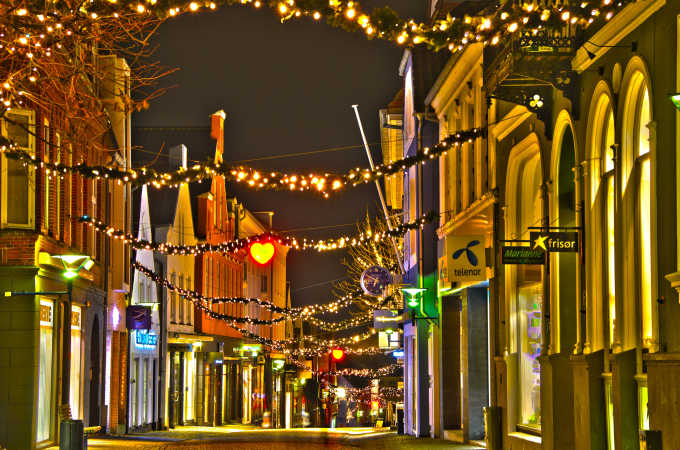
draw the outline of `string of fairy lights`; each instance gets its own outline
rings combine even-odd
[[[253,303],[273,313],[284,315],[284,317],[274,319],[273,324],[288,319],[305,318],[310,317],[316,314],[327,313],[336,313],[341,309],[350,305],[355,302],[364,295],[362,291],[358,290],[352,294],[344,296],[331,302],[322,304],[314,304],[291,308],[280,307],[267,300],[258,298],[236,297],[212,297],[203,295],[196,291],[190,289],[180,288],[165,277],[149,269],[138,262],[133,262],[133,268],[154,282],[181,296],[203,305],[211,311],[208,306],[214,304],[226,303],[229,304],[248,304]],[[228,316],[224,320],[229,321],[234,321]],[[253,323],[258,325],[263,323]]]
[[[345,387],[332,387],[331,390],[336,396],[339,391],[347,397],[355,398],[361,396],[372,396],[377,398],[392,399],[397,399],[403,397],[403,389],[394,387],[387,386],[379,387],[377,392],[374,392],[375,387],[369,386],[363,388]]]
[[[456,132],[431,147],[427,147],[410,156],[388,163],[379,164],[373,168],[355,168],[344,174],[326,174],[322,176],[311,174],[289,174],[278,172],[263,173],[257,169],[243,166],[231,167],[218,162],[207,162],[169,172],[158,172],[151,168],[146,167],[128,170],[104,166],[91,166],[84,164],[69,165],[58,162],[45,161],[38,155],[30,153],[18,147],[4,138],[0,138],[0,150],[5,156],[19,161],[25,165],[31,165],[45,170],[48,175],[62,176],[68,173],[73,173],[89,179],[107,179],[134,185],[147,184],[159,189],[179,186],[184,183],[199,182],[219,176],[231,181],[256,189],[317,192],[328,198],[330,193],[349,187],[372,182],[383,176],[393,174],[419,164],[423,164],[437,157],[446,155],[448,151],[487,135],[487,127],[480,127]]]
[[[398,363],[393,363],[388,365],[375,368],[346,368],[334,370],[320,370],[310,371],[314,375],[328,375],[333,376],[356,377],[373,379],[383,377],[392,376],[403,369],[403,365]],[[292,364],[303,370],[309,371],[309,368],[304,362],[296,359],[292,359]]]
[[[184,14],[216,9],[221,6],[238,5],[250,6],[257,9],[269,6],[283,21],[305,17],[318,21],[325,19],[329,24],[351,31],[364,33],[367,37],[390,40],[401,46],[426,45],[435,50],[446,48],[454,52],[471,43],[479,42],[485,45],[496,45],[505,37],[524,31],[535,33],[548,29],[558,29],[566,25],[586,27],[598,19],[611,20],[617,8],[627,5],[631,0],[584,0],[576,3],[523,1],[495,4],[475,14],[449,15],[434,21],[422,22],[401,18],[389,7],[378,8],[369,13],[363,11],[358,1],[348,0],[103,0],[85,2],[76,9],[57,3],[48,8],[39,3],[24,3],[9,11],[15,19],[5,31],[12,42],[16,42],[13,51],[22,54],[29,60],[40,54],[49,56],[52,46],[61,45],[73,34],[95,29],[98,23],[120,20],[121,15],[135,14],[169,18]]]
[[[327,321],[310,316],[304,319],[324,331],[339,331],[367,325],[373,323],[373,311],[370,310],[365,312],[361,313],[354,317],[344,320],[336,322]]]
[[[357,235],[346,235],[333,238],[321,239],[297,238],[293,236],[281,236],[273,232],[267,232],[251,236],[223,242],[217,244],[203,243],[192,245],[173,244],[165,242],[161,243],[145,240],[86,215],[79,217],[78,221],[95,230],[105,234],[111,238],[120,240],[138,250],[150,250],[169,255],[197,255],[207,253],[235,254],[255,243],[271,242],[287,246],[291,249],[303,251],[312,250],[323,252],[339,250],[352,247],[363,246],[370,242],[376,243],[384,241],[392,237],[400,237],[407,231],[421,228],[438,217],[436,213],[430,212],[410,222],[397,225],[390,230],[375,232],[363,232]]]
[[[362,32],[370,39],[375,38],[389,40],[401,46],[426,45],[434,50],[446,49],[455,52],[474,42],[492,47],[507,42],[513,36],[523,33],[533,35],[560,30],[566,26],[585,28],[596,21],[609,21],[618,9],[634,0],[585,0],[571,4],[564,2],[538,2],[534,0],[496,3],[474,14],[451,15],[426,22],[400,18],[390,7],[378,8],[369,13],[363,11],[357,1],[347,0],[94,0],[79,4],[77,9],[63,3],[9,3],[3,12],[10,19],[1,23],[0,30],[5,45],[0,50],[11,54],[18,62],[17,66],[0,81],[0,102],[6,108],[15,107],[31,96],[30,87],[36,83],[47,81],[32,63],[37,58],[51,58],[55,49],[69,49],[76,46],[75,36],[86,37],[90,33],[93,39],[97,29],[106,24],[119,25],[124,18],[129,21],[137,14],[141,20],[152,17],[162,20],[184,14],[216,9],[221,6],[240,5],[256,8],[270,7],[283,21],[306,17],[316,21],[324,19],[331,25],[353,32]]]
[[[376,346],[369,346],[367,347],[349,347],[343,348],[344,354],[355,355],[373,355],[384,354],[384,350]],[[326,351],[331,348],[323,346],[319,348],[298,348],[286,349],[286,352],[292,356],[312,357],[319,356],[320,352]]]

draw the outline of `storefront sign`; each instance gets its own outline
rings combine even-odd
[[[151,310],[149,307],[140,305],[129,305],[126,310],[126,323],[127,329],[132,330],[151,329]]]
[[[453,282],[480,281],[486,280],[486,268],[485,253],[484,236],[480,235],[454,236],[446,236],[446,252],[448,272],[448,281]]]
[[[378,329],[393,329],[397,327],[402,319],[402,317],[397,311],[389,310],[374,310],[373,312],[374,324],[373,328]]]
[[[579,252],[579,236],[578,232],[530,232],[531,249],[541,249],[547,252]]]
[[[438,278],[441,283],[447,283],[449,282],[448,273],[447,256],[445,255],[438,258]]]
[[[157,343],[158,336],[154,334],[150,334],[146,332],[138,331],[135,332],[135,342],[138,346],[149,347],[156,347]]]
[[[545,258],[546,252],[542,249],[535,249],[525,246],[504,246],[502,249],[502,264],[545,264]]]

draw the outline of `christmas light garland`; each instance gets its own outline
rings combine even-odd
[[[410,46],[424,44],[436,50],[446,48],[454,51],[472,42],[481,42],[487,45],[496,45],[501,38],[521,30],[538,31],[545,29],[555,29],[567,25],[586,27],[601,15],[605,20],[610,20],[616,9],[627,4],[631,0],[585,0],[572,5],[560,3],[540,4],[534,1],[508,2],[501,5],[495,4],[475,15],[450,16],[431,22],[418,22],[412,19],[402,19],[389,7],[376,8],[370,14],[362,11],[359,2],[354,0],[206,0],[101,0],[84,3],[77,10],[54,7],[48,14],[41,6],[29,4],[14,11],[17,18],[23,19],[17,28],[25,27],[46,37],[54,35],[56,23],[65,22],[67,31],[62,31],[64,26],[59,27],[60,35],[69,34],[69,24],[75,27],[94,27],[98,21],[114,20],[121,14],[154,15],[161,18],[169,18],[184,14],[216,9],[221,6],[244,5],[256,8],[269,7],[284,21],[291,19],[305,17],[318,21],[324,18],[333,26],[354,32],[363,32],[369,39],[376,38],[390,40],[400,45]],[[29,42],[19,41],[28,47]]]
[[[363,11],[358,1],[350,0],[95,0],[79,3],[75,8],[70,2],[42,3],[11,0],[0,6],[0,15],[5,19],[0,24],[0,52],[7,53],[15,59],[10,70],[0,74],[0,108],[11,108],[22,104],[26,98],[37,97],[31,88],[38,83],[50,83],[49,75],[40,73],[35,64],[36,59],[52,58],[52,54],[58,50],[67,55],[75,53],[79,42],[97,39],[97,30],[105,26],[120,27],[139,21],[152,19],[160,21],[183,14],[216,9],[221,6],[242,5],[257,8],[270,7],[283,21],[304,17],[319,21],[324,18],[330,25],[350,31],[363,33],[368,37],[389,40],[401,46],[426,45],[434,50],[447,49],[455,52],[472,43],[494,46],[522,33],[529,35],[544,33],[557,34],[566,27],[585,28],[597,20],[609,21],[619,9],[634,0],[585,0],[571,4],[564,2],[539,2],[532,0],[520,2],[497,2],[474,14],[452,15],[425,22],[401,18],[389,7],[378,8],[369,13]],[[325,184],[313,186],[327,196]],[[267,186],[269,182],[253,180],[253,185]],[[157,179],[161,183],[174,181]],[[330,185],[336,180],[328,179]]]
[[[394,399],[403,397],[403,389],[387,386],[378,388],[378,393],[373,392],[374,387],[370,386],[362,388],[346,387],[341,386],[337,387],[331,387],[331,390],[336,396],[339,389],[343,390],[346,397],[354,398],[363,395],[372,397],[378,399]]]
[[[335,347],[342,347],[360,342],[370,338],[378,332],[374,329],[371,329],[365,332],[357,334],[353,336],[338,338],[333,338],[327,339],[311,335],[305,335],[303,338],[305,342],[309,342],[318,346],[322,344],[329,349]]]
[[[364,326],[373,323],[373,311],[368,311],[355,317],[341,321],[336,322],[332,322],[312,317],[305,318],[305,320],[325,331],[339,331]]]
[[[33,155],[15,146],[4,138],[0,138],[0,151],[7,157],[45,169],[54,174],[76,173],[86,178],[109,179],[136,185],[149,184],[157,188],[178,187],[181,183],[198,182],[218,176],[223,176],[226,180],[241,183],[252,188],[291,191],[315,191],[328,198],[329,192],[337,191],[346,186],[353,186],[374,181],[383,176],[393,174],[413,166],[427,162],[465,143],[470,143],[478,138],[487,136],[487,127],[455,132],[432,147],[427,147],[413,155],[393,162],[379,165],[371,169],[353,169],[343,175],[334,175],[326,174],[321,177],[315,175],[287,174],[276,172],[265,174],[254,168],[240,166],[234,168],[213,162],[198,164],[186,169],[181,168],[176,171],[162,173],[149,168],[134,169],[129,171],[101,166],[88,166],[83,164],[67,165],[43,161],[38,155]],[[328,190],[327,179],[333,179]]]
[[[341,309],[350,305],[355,302],[364,295],[363,291],[358,290],[352,295],[347,295],[328,303],[320,304],[315,304],[298,307],[290,308],[281,307],[274,304],[269,301],[258,298],[234,297],[213,297],[205,296],[193,290],[180,288],[163,276],[147,268],[138,262],[133,262],[133,268],[138,271],[151,280],[186,298],[204,305],[224,303],[235,304],[247,304],[254,303],[274,313],[285,315],[285,317],[274,319],[276,323],[288,319],[306,318],[316,314],[325,313],[336,313]],[[268,323],[255,323],[258,324],[270,324]]]
[[[301,348],[287,349],[286,352],[293,356],[314,357],[325,351],[329,350],[329,348],[321,347],[319,348]],[[343,348],[345,354],[362,355],[374,355],[383,354],[384,350],[374,346],[367,347],[351,348],[352,347]]]
[[[403,366],[397,363],[386,366],[375,368],[362,368],[364,369],[347,368],[331,371],[316,371],[315,374],[327,374],[333,376],[348,376],[366,378],[376,378],[389,376],[402,369],[403,369]]]
[[[105,234],[109,237],[120,240],[138,250],[149,250],[169,255],[195,255],[212,252],[227,254],[233,254],[245,249],[254,243],[272,242],[287,246],[291,249],[300,251],[315,250],[319,252],[331,251],[364,245],[370,242],[381,242],[392,237],[402,237],[407,231],[420,228],[439,217],[435,212],[429,212],[411,222],[397,225],[390,230],[376,233],[363,233],[353,236],[349,235],[326,239],[319,239],[297,238],[293,236],[281,236],[273,232],[268,232],[217,244],[201,243],[194,245],[185,245],[155,242],[136,237],[131,233],[127,233],[110,225],[86,215],[79,217],[78,220],[94,230]]]

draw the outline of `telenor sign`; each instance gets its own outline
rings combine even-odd
[[[547,252],[579,252],[579,236],[578,232],[530,232],[531,249],[541,249]]]
[[[451,235],[446,237],[446,256],[448,260],[446,263],[448,271],[448,280],[452,282],[477,281],[481,281],[486,279],[486,269],[484,235],[461,236]]]

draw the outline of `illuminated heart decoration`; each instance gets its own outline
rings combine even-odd
[[[274,245],[270,242],[266,242],[262,243],[257,242],[250,245],[249,251],[251,258],[257,263],[261,265],[265,265],[271,261],[275,253],[275,249]]]
[[[331,350],[331,355],[333,359],[333,360],[338,361],[338,362],[343,360],[345,355],[344,354],[344,350],[339,348],[335,348]]]

